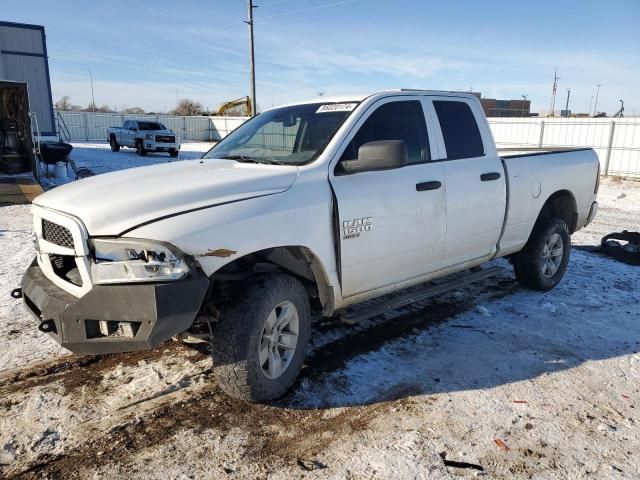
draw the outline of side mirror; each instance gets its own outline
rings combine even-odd
[[[355,160],[349,160],[341,162],[342,169],[343,173],[348,174],[370,171],[386,170],[404,167],[408,164],[408,152],[406,144],[403,140],[383,140],[370,142],[361,145],[358,151],[358,158]]]

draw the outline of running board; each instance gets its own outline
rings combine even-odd
[[[369,308],[364,312],[349,312],[341,317],[342,322],[349,324],[354,324],[368,319],[411,304],[467,285],[496,275],[504,271],[504,267],[493,267],[473,272],[432,286],[426,289],[395,297]]]

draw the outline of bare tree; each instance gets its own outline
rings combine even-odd
[[[103,104],[103,105],[99,107],[92,103],[91,103],[84,109],[82,109],[82,111],[89,112],[112,113],[114,111],[109,105]]]
[[[55,104],[55,108],[59,111],[66,111],[70,110],[72,105],[71,102],[71,98],[68,96],[64,96],[58,100]]]
[[[68,96],[64,96],[55,102],[55,109],[59,111],[80,111],[83,109],[78,105],[76,105],[71,102],[71,97]]]
[[[199,102],[189,99],[184,98],[178,101],[176,106],[170,113],[174,115],[185,116],[194,116],[201,115],[204,109],[203,105]]]
[[[140,107],[128,107],[121,110],[121,113],[126,114],[131,114],[142,115],[146,113],[145,110]]]

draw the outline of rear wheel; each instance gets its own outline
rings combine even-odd
[[[117,141],[114,135],[113,134],[110,138],[110,147],[112,152],[119,152],[120,148],[120,146]]]
[[[146,156],[147,152],[145,149],[141,140],[140,140],[136,142],[136,153],[140,156]]]
[[[310,308],[305,288],[296,278],[282,274],[269,274],[250,282],[238,297],[228,305],[220,307],[221,313],[214,330],[212,350],[215,377],[224,391],[232,396],[255,402],[273,400],[283,395],[292,386],[301,370],[310,333]]]
[[[546,291],[555,287],[562,278],[566,270],[570,256],[571,242],[568,228],[565,222],[557,218],[543,218],[538,221],[528,241],[523,250],[516,254],[513,259],[514,271],[518,282],[529,288]]]

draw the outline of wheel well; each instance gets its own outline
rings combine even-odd
[[[578,216],[576,201],[572,193],[567,190],[562,190],[557,192],[556,192],[547,199],[538,216],[538,221],[542,218],[556,217],[562,220],[568,225],[570,235],[576,231]]]
[[[109,138],[112,139],[116,139],[116,137],[114,133],[110,133]]]
[[[306,289],[313,307],[322,310],[322,315],[329,316],[333,314],[334,306],[333,290],[329,283],[323,267],[320,261],[308,248],[301,246],[282,246],[262,250],[248,254],[233,261],[223,267],[211,276],[213,287],[220,286],[227,287],[234,282],[245,280],[257,274],[271,272],[285,272],[292,275],[302,282]]]

